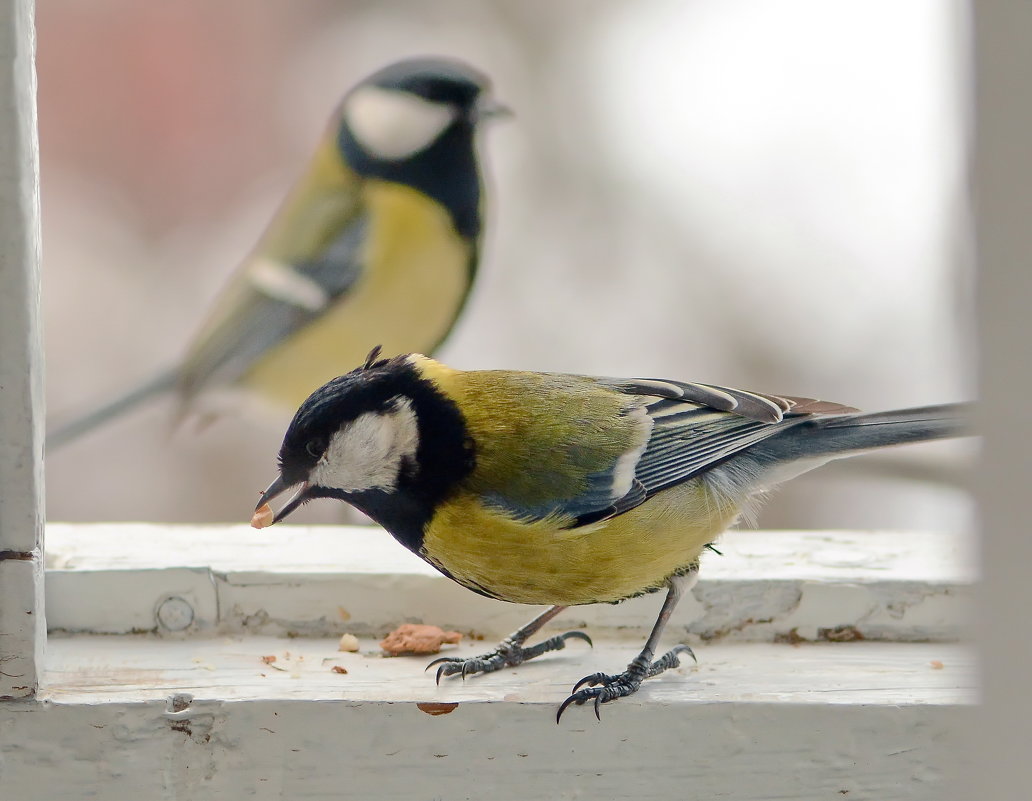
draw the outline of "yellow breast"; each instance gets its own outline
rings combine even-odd
[[[428,558],[463,583],[481,587],[503,600],[530,604],[571,605],[617,601],[664,585],[667,578],[690,565],[710,542],[735,521],[739,509],[718,498],[701,481],[695,480],[659,493],[643,505],[597,525],[562,530],[554,519],[522,524],[486,509],[474,496],[459,497],[441,507],[425,533],[424,550]]]
[[[367,266],[348,294],[324,315],[269,352],[247,375],[243,382],[273,400],[295,408],[318,386],[360,364],[374,345],[382,344],[384,355],[430,351],[444,339],[460,310],[470,283],[469,269],[473,246],[458,235],[446,210],[412,188],[371,180],[364,189],[370,222],[362,263]]]

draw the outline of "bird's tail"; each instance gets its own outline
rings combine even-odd
[[[753,454],[764,461],[777,462],[812,459],[832,459],[861,451],[889,446],[963,436],[973,434],[973,408],[971,404],[957,403],[873,413],[862,413],[834,416],[815,416],[759,444],[752,449]]]
[[[80,416],[76,417],[53,428],[48,426],[46,441],[47,452],[51,453],[113,418],[132,409],[151,398],[175,387],[178,379],[178,370],[170,369],[129,391],[124,393]]]

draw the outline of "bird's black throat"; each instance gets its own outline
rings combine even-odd
[[[378,159],[367,152],[357,141],[347,125],[341,125],[338,137],[338,145],[348,164],[360,175],[410,186],[435,200],[447,209],[457,232],[468,240],[478,239],[481,230],[480,207],[481,183],[474,147],[474,125],[468,118],[459,118],[448,127],[430,147],[408,158],[399,160]]]

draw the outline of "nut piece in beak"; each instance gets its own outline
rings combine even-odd
[[[261,529],[271,525],[274,521],[274,512],[268,503],[265,503],[256,510],[251,520],[251,526],[256,529]]]

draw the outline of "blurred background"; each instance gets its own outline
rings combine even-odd
[[[347,88],[373,70],[400,57],[429,53],[459,57],[488,73],[516,117],[485,129],[481,143],[488,174],[488,229],[480,276],[466,314],[439,357],[460,368],[506,367],[632,376],[668,376],[836,400],[873,410],[973,397],[971,299],[964,186],[964,14],[959,2],[674,0],[527,2],[298,0],[292,3],[96,0],[88,4],[41,4],[37,7],[48,414],[65,418],[175,362],[226,278],[253,244]],[[225,418],[203,430],[171,428],[171,402],[165,399],[89,435],[47,459],[47,501],[50,520],[247,521],[257,492],[274,477],[277,448],[293,409],[267,419]],[[779,490],[758,518],[763,528],[967,528],[972,517],[969,500],[953,483],[970,447],[953,444],[908,449],[820,470]],[[308,505],[294,522],[340,520],[339,504]],[[899,480],[913,473],[936,481]]]

